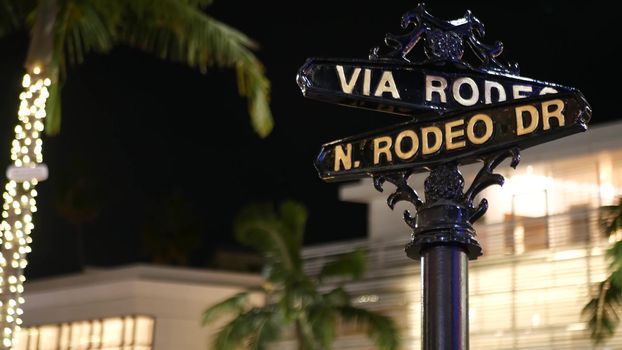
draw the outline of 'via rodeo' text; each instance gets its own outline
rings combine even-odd
[[[316,167],[324,180],[353,179],[368,176],[373,172],[406,169],[422,170],[439,162],[446,162],[459,159],[462,164],[477,160],[477,156],[494,150],[517,146],[522,149],[585,130],[591,111],[580,93],[561,93],[523,99],[522,103],[510,102],[476,108],[458,113],[450,113],[433,121],[412,121],[368,134],[347,138],[324,145],[320,154],[316,160]]]
[[[433,65],[420,65],[381,61],[330,59],[309,59],[298,73],[298,83],[306,96],[318,100],[408,116],[421,116],[429,112],[443,112],[461,110],[467,108],[552,94],[577,92],[575,89],[552,83],[540,81],[500,72],[493,74],[487,71],[480,71],[472,69],[455,62],[441,68]]]

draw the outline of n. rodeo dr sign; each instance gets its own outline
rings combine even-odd
[[[406,170],[421,171],[438,164],[454,161],[464,164],[477,160],[479,156],[498,150],[516,147],[523,149],[586,130],[591,113],[589,106],[579,92],[553,94],[522,100],[522,103],[510,102],[475,108],[456,113],[448,113],[434,120],[412,121],[362,135],[351,137],[325,144],[315,162],[316,167],[322,179],[328,181],[338,181],[355,179],[391,171]]]

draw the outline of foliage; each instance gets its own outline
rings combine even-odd
[[[308,276],[303,269],[301,252],[307,215],[306,209],[299,203],[286,201],[276,209],[270,205],[253,205],[241,211],[235,221],[234,228],[236,239],[262,253],[265,259],[264,276],[266,281],[264,285],[235,295],[208,308],[203,315],[203,323],[210,323],[226,315],[235,316],[217,334],[213,344],[214,350],[230,350],[242,348],[255,349],[266,349],[269,343],[279,339],[284,328],[290,327],[294,330],[300,349],[309,350],[325,350],[330,348],[337,335],[336,330],[338,321],[355,323],[363,329],[379,349],[393,350],[399,346],[396,327],[391,318],[352,306],[350,295],[341,287],[329,289],[321,285],[323,279],[330,276],[362,277],[365,266],[365,256],[363,251],[359,250],[343,255],[323,268],[319,277]],[[259,303],[257,298],[263,299],[263,303]]]
[[[622,311],[622,242],[617,236],[622,228],[622,197],[617,205],[607,206],[601,207],[600,211],[602,232],[609,237],[614,237],[618,239],[606,253],[606,257],[609,262],[609,268],[610,274],[604,281],[600,283],[595,294],[591,300],[587,303],[582,312],[583,317],[587,320],[592,340],[597,344],[602,343],[613,335],[620,322],[620,314]]]
[[[57,10],[54,28],[54,40],[51,67],[47,67],[57,84],[53,84],[47,104],[46,132],[52,135],[60,130],[60,87],[65,77],[68,65],[82,63],[89,52],[106,53],[119,44],[134,47],[156,55],[163,59],[179,62],[198,69],[204,73],[212,66],[233,68],[237,70],[239,94],[248,98],[252,126],[262,138],[270,133],[273,123],[269,106],[270,84],[264,73],[264,67],[250,50],[258,48],[256,44],[243,33],[207,15],[204,10],[212,1],[206,0],[0,0],[0,36],[24,23],[33,24],[40,13],[37,5],[43,3],[53,3]]]

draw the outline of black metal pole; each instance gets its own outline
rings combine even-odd
[[[422,350],[469,350],[468,330],[468,259],[476,259],[481,253],[481,247],[475,239],[475,232],[470,222],[477,210],[471,204],[471,200],[465,201],[471,195],[463,193],[464,181],[455,162],[434,167],[425,182],[425,195],[426,201],[419,206],[413,227],[413,241],[405,248],[409,257],[421,260],[422,296]]]
[[[428,248],[424,251],[421,258],[422,292],[422,349],[428,350],[439,349],[465,350],[469,348],[468,329],[468,259],[465,251],[460,246],[444,245],[439,245]]]
[[[476,234],[472,224],[484,215],[488,208],[487,199],[481,199],[477,205],[473,203],[477,195],[490,185],[502,185],[504,181],[503,175],[493,173],[494,169],[506,158],[511,157],[511,165],[514,169],[520,161],[520,153],[517,147],[491,154],[482,159],[484,164],[473,180],[468,190],[464,191],[464,180],[456,162],[450,162],[438,165],[431,169],[429,175],[424,184],[425,192],[425,202],[421,200],[418,193],[407,183],[412,171],[401,171],[374,176],[374,185],[377,190],[382,192],[384,183],[389,182],[396,186],[396,190],[387,198],[387,203],[392,210],[399,201],[408,201],[416,207],[416,214],[413,218],[408,210],[404,212],[404,220],[412,229],[412,239],[405,248],[408,257],[421,262],[422,292],[422,350],[469,350],[468,317],[468,260],[474,260],[482,255],[482,248],[475,238]]]

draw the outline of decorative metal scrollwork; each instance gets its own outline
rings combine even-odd
[[[472,205],[476,196],[486,188],[492,185],[503,185],[504,179],[502,175],[494,173],[495,168],[510,156],[513,169],[517,166],[520,160],[520,152],[518,148],[514,148],[489,155],[483,159],[483,166],[477,174],[468,190],[464,192],[464,179],[458,168],[458,164],[454,162],[446,163],[432,168],[424,183],[425,191],[425,202],[422,201],[416,191],[407,182],[412,172],[398,172],[379,175],[373,178],[374,187],[382,193],[384,182],[389,182],[396,186],[395,191],[388,196],[387,203],[392,210],[398,202],[405,201],[413,204],[416,210],[414,218],[408,210],[404,210],[404,219],[407,225],[413,229],[413,240],[407,247],[408,255],[414,258],[419,257],[424,246],[434,244],[459,244],[465,246],[469,257],[473,259],[481,254],[481,247],[475,238],[475,232],[471,225],[483,216],[489,207],[487,199],[482,199],[477,206]]]
[[[403,59],[412,62],[407,56],[423,38],[424,51],[427,58],[425,62],[443,60],[469,64],[463,60],[466,45],[480,62],[480,69],[499,71],[510,74],[519,75],[519,64],[505,64],[496,59],[503,52],[503,45],[499,40],[491,45],[486,44],[479,40],[485,36],[485,31],[483,23],[473,15],[471,11],[467,11],[463,18],[447,21],[436,18],[427,11],[424,3],[419,3],[417,8],[403,15],[401,25],[405,29],[412,25],[415,27],[408,33],[402,35],[386,34],[384,42],[392,50],[386,54],[380,54],[380,47],[373,48],[370,54],[370,59],[392,58]]]
[[[401,201],[407,201],[414,205],[417,210],[424,204],[420,199],[416,191],[412,187],[408,185],[407,181],[412,173],[410,172],[397,172],[399,173],[388,174],[374,177],[373,180],[374,186],[379,192],[383,192],[383,185],[386,180],[396,186],[396,190],[387,198],[387,204],[393,211],[395,204]],[[408,210],[404,210],[403,216],[405,221],[411,228],[415,228],[415,219]]]
[[[509,157],[511,157],[511,161],[510,166],[515,169],[520,161],[520,150],[517,148],[512,148],[493,155],[484,160],[484,165],[474,179],[470,187],[464,195],[464,202],[468,204],[473,210],[473,212],[469,219],[472,224],[484,215],[488,208],[488,202],[485,198],[481,200],[477,208],[473,208],[473,201],[478,194],[488,187],[494,185],[502,186],[505,180],[502,175],[493,173],[494,169],[504,160]]]

